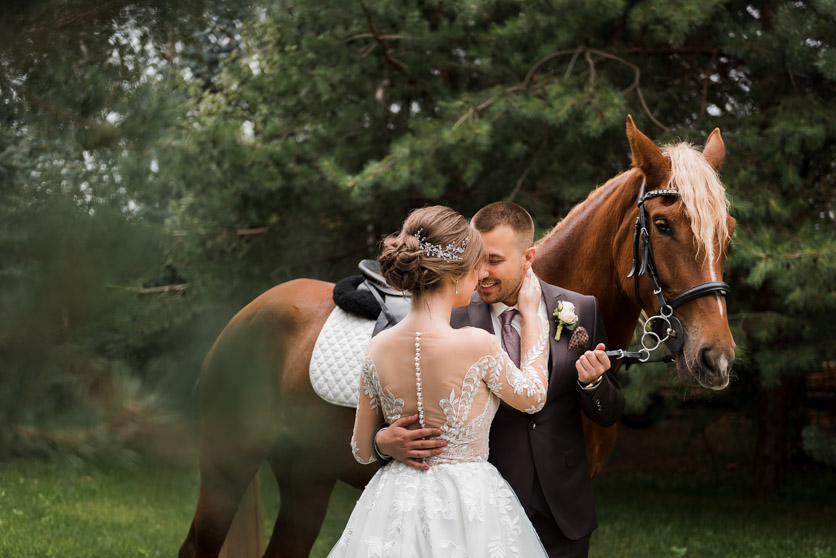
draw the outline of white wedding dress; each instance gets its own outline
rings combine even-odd
[[[475,351],[460,348],[475,344],[428,334],[402,332],[394,335],[413,335],[415,351],[374,351],[371,345],[362,370],[360,398],[351,446],[356,459],[363,464],[375,462],[371,446],[376,427],[384,420],[390,424],[402,416],[419,413],[422,426],[441,428],[447,444],[442,453],[424,460],[431,467],[425,472],[395,461],[381,468],[364,489],[341,537],[328,557],[427,558],[431,557],[474,558],[544,557],[546,553],[514,492],[492,464],[487,462],[489,429],[501,398],[516,408],[533,414],[545,404],[547,385],[544,355],[547,347],[548,323],[540,323],[540,341],[530,349],[518,370],[493,336],[474,330],[463,334],[478,338]],[[401,338],[394,341],[405,347],[410,340]]]

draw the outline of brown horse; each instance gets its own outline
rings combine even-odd
[[[637,203],[641,191],[675,190],[679,195],[657,195],[644,203],[662,297],[672,301],[677,293],[720,281],[735,221],[727,212],[728,200],[716,173],[726,155],[719,128],[710,133],[702,154],[687,144],[668,145],[663,152],[636,127],[628,115],[627,132],[632,152],[634,169],[617,176],[595,190],[549,233],[538,242],[534,270],[544,281],[572,290],[596,296],[600,305],[610,347],[627,348],[642,310],[649,316],[660,315],[660,298],[654,291],[650,275],[630,277],[634,262],[634,227],[639,210]],[[677,307],[674,314],[684,326],[684,346],[674,354],[679,378],[685,384],[697,384],[709,389],[724,389],[729,382],[735,346],[728,324],[725,299],[718,294],[722,286]],[[615,442],[615,426],[604,428],[583,417],[589,464],[593,477],[604,463]]]
[[[309,384],[309,364],[316,338],[333,307],[332,284],[303,278],[276,286],[242,309],[224,329],[203,364],[200,387],[200,494],[191,529],[179,552],[181,557],[217,557],[244,492],[263,461],[267,460],[280,486],[281,506],[265,555],[271,557],[307,557],[318,533],[336,480],[363,488],[377,468],[356,464],[348,448],[355,411],[323,402]],[[548,282],[598,297],[611,347],[627,347],[641,311],[656,314],[665,299],[695,286],[720,279],[734,221],[728,216],[726,196],[715,174],[725,154],[719,130],[712,132],[702,153],[683,143],[662,152],[627,119],[627,133],[636,167],[599,187],[538,243],[535,271]],[[682,381],[720,390],[727,385],[735,351],[723,300],[715,289],[681,304],[674,313],[686,330],[684,347],[675,356]],[[644,180],[651,195],[644,204],[659,286],[655,294],[649,274],[627,279],[633,260],[633,234]],[[614,443],[615,430],[596,427],[586,429],[590,468],[593,473],[601,467]],[[230,534],[226,548],[232,556],[247,556],[239,545],[241,537]],[[677,195],[658,195],[658,189],[676,190]],[[251,525],[250,540],[260,531]]]

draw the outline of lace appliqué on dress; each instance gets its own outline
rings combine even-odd
[[[370,357],[366,355],[361,372],[362,389],[369,398],[369,403],[372,410],[377,412],[378,406],[382,407],[383,414],[387,422],[391,423],[400,418],[404,408],[404,399],[396,397],[390,390],[382,387],[374,364]],[[373,455],[364,460],[359,454],[359,448],[353,436],[350,443],[354,459],[363,465],[375,463],[376,459]],[[357,410],[359,413],[359,404]]]
[[[480,359],[470,367],[463,380],[460,395],[451,390],[449,397],[440,400],[438,404],[445,416],[445,423],[440,426],[442,433],[440,438],[446,440],[447,444],[442,454],[425,459],[428,464],[487,461],[489,425],[498,407],[498,398],[491,394],[481,413],[468,423],[469,414],[481,382],[491,367],[496,365],[496,359],[488,355]]]
[[[365,392],[370,398],[372,410],[377,410],[378,402],[380,402],[384,416],[389,423],[399,419],[403,411],[404,401],[402,398],[398,398],[387,388],[383,388],[380,382],[378,374],[374,363],[369,356],[366,356],[362,372],[363,376],[363,384]]]
[[[536,395],[535,404],[523,411],[527,413],[534,413],[540,411],[545,404],[547,392],[547,384],[541,379],[547,377],[545,366],[540,364],[538,360],[547,349],[549,334],[549,325],[547,320],[539,315],[539,326],[540,334],[536,343],[530,348],[522,359],[520,368],[516,367],[506,353],[497,356],[501,364],[490,371],[487,381],[488,386],[493,392],[500,396],[503,385],[501,374],[504,372],[507,383],[511,388],[514,394],[518,395],[523,393],[530,398]]]

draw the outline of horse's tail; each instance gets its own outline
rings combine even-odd
[[[220,553],[218,558],[234,558],[261,557],[265,551],[265,537],[261,498],[261,485],[258,474],[256,474],[242,497]]]

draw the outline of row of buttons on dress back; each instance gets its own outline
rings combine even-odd
[[[420,365],[420,332],[416,332],[415,341],[415,357],[414,357],[417,392],[417,404],[419,415],[419,421],[422,428],[426,428],[424,420],[424,413],[422,401],[422,385]]]

